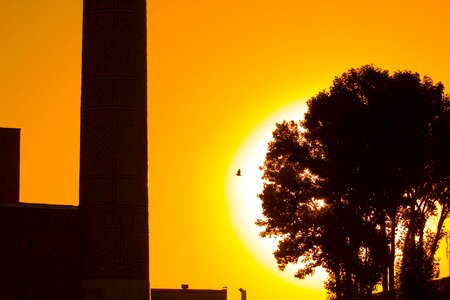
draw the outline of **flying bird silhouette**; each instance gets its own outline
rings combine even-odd
[[[239,168],[236,174],[236,176],[242,176],[241,171]]]

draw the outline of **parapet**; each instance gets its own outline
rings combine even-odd
[[[15,203],[19,203],[20,162],[20,129],[14,128],[0,128],[0,202]]]

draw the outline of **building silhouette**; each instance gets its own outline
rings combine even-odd
[[[147,159],[147,77],[146,54],[146,0],[83,0],[82,80],[81,107],[80,175],[79,206],[19,203],[19,155],[20,129],[0,129],[0,299],[43,300],[79,299],[86,300],[149,300],[148,198]]]
[[[224,288],[220,290],[206,289],[189,289],[188,285],[183,284],[180,289],[161,289],[151,288],[151,294],[152,300],[227,300],[227,290],[228,289]]]

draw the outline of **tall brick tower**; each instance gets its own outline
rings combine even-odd
[[[148,223],[147,111],[146,23],[146,0],[84,0],[83,21],[81,118],[80,170],[80,208],[82,221],[81,244],[81,274],[84,299],[109,300],[149,300]]]

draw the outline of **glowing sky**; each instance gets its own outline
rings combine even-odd
[[[409,69],[443,82],[450,89],[449,21],[450,3],[446,1],[381,1],[223,0],[152,0],[148,2],[149,140],[151,286],[161,288],[178,288],[181,283],[188,283],[190,287],[218,289],[228,285],[230,300],[239,299],[238,288],[248,289],[248,299],[324,299],[325,292],[311,290],[306,284],[287,280],[270,269],[253,247],[236,220],[240,207],[229,191],[235,184],[237,192],[252,189],[239,182],[233,183],[235,167],[248,166],[248,140],[260,136],[256,132],[278,111],[300,99],[305,99],[330,86],[332,79],[350,68],[370,63],[389,70]],[[22,127],[21,188],[21,201],[66,204],[78,204],[79,115],[81,60],[81,0],[15,0],[1,2],[0,17],[0,127]],[[267,249],[261,248],[259,253],[267,253]],[[245,174],[255,174],[247,169]]]

